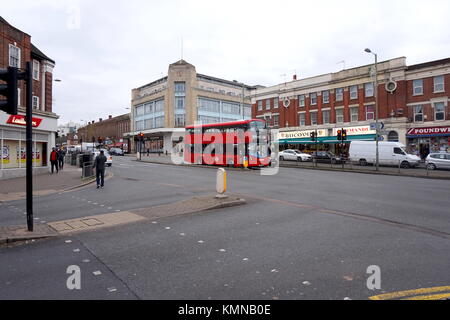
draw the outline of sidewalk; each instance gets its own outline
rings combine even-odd
[[[319,170],[338,171],[368,174],[378,174],[410,177],[436,179],[446,179],[450,180],[450,170],[428,170],[424,167],[414,168],[404,168],[380,166],[379,171],[377,173],[375,166],[365,166],[365,167],[350,163],[345,164],[343,169],[342,164],[332,164],[318,163],[316,168],[312,162],[284,161],[280,163],[280,167]],[[150,154],[150,156],[143,154],[140,162],[145,162],[163,164],[173,164],[172,160],[170,155],[166,155]],[[131,154],[126,156],[136,158],[136,154]],[[187,165],[193,165],[192,163]]]
[[[81,177],[81,168],[77,168],[66,164],[63,170],[61,170],[57,173],[52,174],[48,173],[33,176],[33,196],[41,196],[50,194],[69,190],[92,182],[93,178],[82,180]],[[26,197],[26,177],[20,177],[11,179],[1,180],[0,187],[0,202],[19,200]]]

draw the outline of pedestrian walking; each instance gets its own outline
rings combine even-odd
[[[150,149],[147,149],[147,156],[150,156]]]
[[[56,170],[57,174],[59,170],[58,167],[58,154],[55,148],[53,146],[52,151],[50,154],[51,170],[52,175],[54,172],[54,168],[56,168]]]
[[[59,149],[57,153],[58,153],[58,165],[60,170],[63,170],[64,165],[65,151],[63,149]]]
[[[107,160],[103,150],[101,150],[99,155],[96,158],[94,162],[94,167],[96,170],[96,175],[97,189],[101,187],[102,189],[104,186],[105,162],[106,164]]]

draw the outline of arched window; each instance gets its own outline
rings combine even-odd
[[[399,142],[399,136],[397,132],[395,131],[390,131],[388,135],[388,141],[391,142]]]

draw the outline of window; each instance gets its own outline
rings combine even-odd
[[[183,114],[176,114],[175,117],[175,127],[184,127],[185,125],[185,115]]]
[[[310,104],[313,105],[317,105],[317,93],[311,93],[310,96]]]
[[[153,119],[148,119],[144,122],[145,124],[145,128],[143,129],[152,129],[153,127]]]
[[[226,102],[223,102],[222,105],[222,112],[228,114],[240,115],[240,106],[239,104],[235,104]]]
[[[311,121],[311,125],[317,125],[317,117],[318,113],[316,112],[311,112],[310,115]]]
[[[39,81],[40,69],[40,65],[39,61],[35,60],[33,60],[33,79]]]
[[[278,98],[274,98],[273,104],[274,102],[274,108],[278,108],[279,107],[278,102]]]
[[[400,148],[398,147],[394,147],[394,154],[405,155],[404,151]]]
[[[300,113],[299,116],[299,125],[301,126],[305,126],[306,124],[306,114],[304,113]]]
[[[244,117],[247,118],[247,117],[250,118],[251,116],[251,107],[247,106],[244,106]]]
[[[374,95],[374,86],[373,82],[369,82],[371,83],[367,83],[364,85],[365,91],[365,97],[373,97]]]
[[[33,109],[37,109],[38,111],[39,107],[39,97],[37,96],[33,96],[32,99],[32,105]]]
[[[358,98],[358,86],[356,85],[352,85],[354,86],[350,86],[350,99],[352,99],[353,100]]]
[[[185,82],[175,82],[175,93],[185,93]]]
[[[359,119],[359,111],[358,107],[354,107],[350,108],[350,121],[353,122],[357,122]]]
[[[299,106],[301,107],[305,107],[305,95],[300,95],[299,98]]]
[[[175,109],[178,110],[184,110],[185,108],[185,97],[175,97]]]
[[[265,109],[268,110],[270,109],[270,99],[266,99],[266,104]]]
[[[414,106],[414,122],[423,122],[423,106],[419,105],[421,106]]]
[[[142,105],[138,106],[137,106],[135,110],[136,114],[137,117],[145,115],[144,114],[144,106]]]
[[[444,92],[444,76],[436,76],[438,77],[434,77],[434,93],[443,92]]]
[[[21,89],[20,88],[16,89],[18,90],[18,107],[19,107],[23,106],[21,104]]]
[[[9,66],[12,67],[20,68],[21,66],[20,61],[21,63],[21,51],[18,47],[11,44],[9,46]]]
[[[258,103],[258,111],[261,111],[262,109],[262,100],[259,100]]]
[[[344,92],[343,88],[337,88],[336,91],[336,101],[343,101],[343,92]]]
[[[156,117],[155,120],[155,128],[159,128],[164,127],[164,116],[159,116],[161,117]]]
[[[375,116],[374,116],[375,114],[374,109],[375,111],[375,106],[373,105],[369,105],[371,106],[366,106],[366,120],[374,120]]]
[[[220,102],[216,100],[214,100],[199,98],[198,101],[198,107],[199,111],[202,111],[216,113],[220,113]]]
[[[144,120],[140,120],[142,121],[136,121],[136,131],[139,131],[144,130]]]
[[[145,114],[149,114],[153,113],[153,103],[146,103],[145,106]]]
[[[276,127],[280,126],[279,125],[279,115],[274,115],[273,118],[273,125]]]
[[[336,123],[343,123],[344,121],[343,109],[337,109],[336,112]]]
[[[413,95],[422,95],[423,93],[423,81],[422,79],[418,79],[413,81]]]
[[[322,94],[322,100],[324,104],[329,103],[329,91],[323,91]]]
[[[204,124],[208,124],[221,122],[219,117],[214,117],[199,115],[198,118],[198,120]]]
[[[439,102],[434,104],[435,120],[438,121],[445,120],[445,106],[443,102]]]
[[[154,112],[156,113],[160,112],[164,112],[164,100],[160,100],[155,102],[154,103]]]
[[[330,111],[328,110],[324,111],[322,111],[322,114],[323,124],[329,124],[330,122]]]

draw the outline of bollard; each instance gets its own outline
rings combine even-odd
[[[224,194],[226,192],[227,186],[227,174],[224,168],[219,168],[217,172],[216,179],[216,191],[217,193],[216,198],[227,198],[228,196]]]

